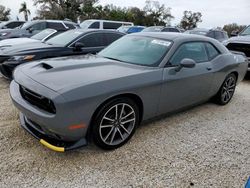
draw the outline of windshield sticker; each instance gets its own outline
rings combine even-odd
[[[168,41],[158,40],[155,39],[154,41],[153,39],[151,43],[154,44],[156,44],[165,46],[169,47],[171,44],[172,43]]]

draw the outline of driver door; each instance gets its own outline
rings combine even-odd
[[[201,42],[187,42],[189,43],[184,43],[179,47],[170,60],[170,65],[164,68],[163,75],[163,82],[159,108],[159,113],[161,114],[178,110],[203,101],[209,98],[210,89],[212,85],[213,77],[213,69],[212,64],[209,60],[206,50],[205,43]],[[178,72],[176,69],[184,58],[193,59],[196,63],[195,67],[191,68],[181,68]]]

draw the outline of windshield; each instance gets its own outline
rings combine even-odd
[[[89,27],[92,22],[93,24],[93,21],[87,20],[85,21],[83,21],[80,25],[80,27],[84,29],[88,29],[88,27]]]
[[[45,43],[49,44],[62,46],[66,46],[70,43],[72,42],[80,36],[83,32],[75,30],[71,30],[66,32],[65,32],[58,35],[46,41]]]
[[[242,36],[250,35],[250,26],[249,26],[245,28],[239,35]]]
[[[110,45],[99,53],[99,55],[103,57],[120,61],[127,63],[140,65],[147,66],[158,66],[160,62],[165,55],[168,51],[172,43],[170,41],[159,39],[149,37],[137,36],[124,36]]]
[[[142,30],[142,32],[162,32],[160,31],[164,28],[161,26],[157,27],[149,27]]]
[[[29,22],[27,22],[23,24],[20,28],[25,29],[33,25],[35,23],[31,21]]]
[[[32,39],[39,40],[44,40],[42,39],[46,38],[52,34],[56,32],[56,30],[52,29],[48,29],[44,30],[31,37]]]
[[[208,32],[209,31],[195,30],[191,30],[187,32],[190,34],[193,34],[206,36]]]
[[[130,28],[130,26],[122,26],[118,28],[117,31],[126,33]]]

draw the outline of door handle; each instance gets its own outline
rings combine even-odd
[[[208,72],[209,71],[213,69],[211,67],[207,67]]]

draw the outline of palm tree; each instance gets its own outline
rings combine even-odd
[[[26,2],[22,2],[24,3],[21,3],[21,8],[19,9],[19,13],[22,13],[23,12],[25,20],[26,21],[28,21],[28,15],[30,15],[31,14],[29,9],[27,9],[27,5]]]

